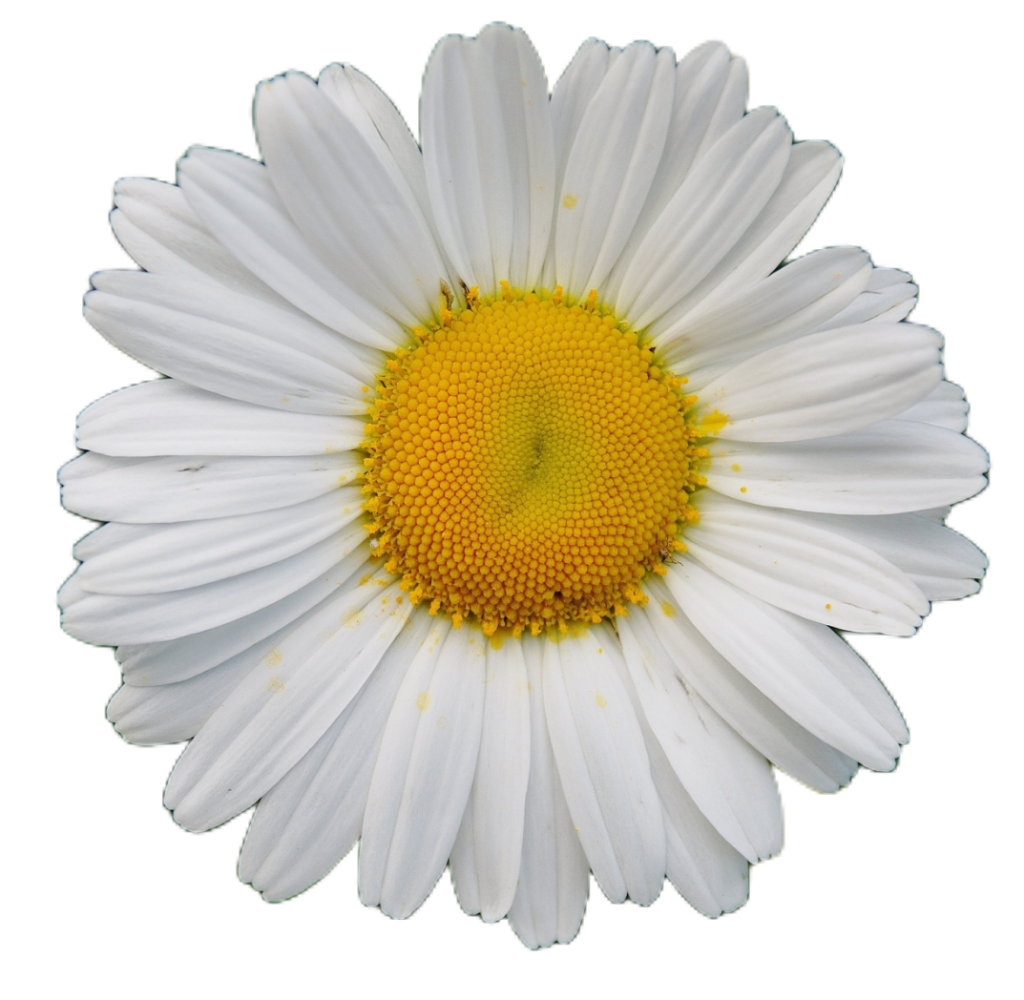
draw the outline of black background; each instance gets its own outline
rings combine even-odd
[[[556,961],[609,957],[608,947],[670,946],[669,958],[716,945],[804,951],[812,940],[820,956],[847,956],[857,933],[885,948],[947,899],[972,837],[973,774],[984,748],[966,717],[985,703],[964,682],[975,677],[974,653],[985,637],[985,600],[940,604],[914,640],[865,637],[856,642],[897,697],[913,734],[895,775],[859,774],[850,790],[832,798],[813,797],[782,778],[788,821],[787,854],[754,870],[751,906],[720,922],[695,915],[670,885],[647,911],[631,904],[613,908],[593,885],[581,939],[568,949],[555,949]],[[981,88],[971,63],[952,38],[879,42],[859,27],[819,45],[799,44],[787,28],[745,34],[724,24],[689,27],[668,24],[608,36],[617,45],[642,36],[683,49],[716,29],[752,60],[752,102],[778,104],[800,139],[827,138],[843,148],[848,164],[834,199],[800,250],[851,242],[869,249],[878,263],[911,269],[924,287],[918,317],[946,333],[949,374],[980,399],[971,433],[985,443],[993,412],[985,381],[991,353],[983,341],[973,183],[980,179],[971,154],[972,110]],[[61,419],[54,440],[54,469],[74,454],[71,428],[77,411],[100,394],[147,377],[143,368],[109,348],[82,323],[77,296],[91,270],[128,266],[106,224],[113,181],[127,173],[172,178],[175,158],[192,141],[254,151],[249,108],[257,80],[292,67],[314,74],[329,61],[352,61],[385,87],[415,126],[419,77],[429,48],[440,31],[473,32],[477,24],[434,24],[399,38],[354,33],[340,24],[313,28],[299,43],[242,47],[168,32],[171,54],[157,57],[145,46],[86,64],[66,80],[80,113],[71,126],[78,148],[61,188],[70,227],[55,259],[59,261],[56,375]],[[408,955],[437,944],[495,959],[523,951],[505,922],[490,928],[461,912],[445,875],[423,909],[409,921],[395,922],[356,903],[354,855],[304,898],[273,909],[233,874],[248,817],[200,837],[180,830],[162,807],[163,788],[182,747],[136,748],[123,743],[103,717],[103,706],[119,684],[112,654],[60,637],[56,658],[67,731],[49,744],[67,755],[71,789],[59,820],[70,844],[86,842],[59,866],[71,907],[99,897],[132,919],[190,909],[207,927],[252,917],[258,940],[303,924],[302,916],[324,920],[341,948],[357,945]],[[533,34],[553,79],[581,39],[537,28]],[[985,502],[961,505],[951,521],[987,549],[992,540]],[[54,583],[73,568],[67,549],[88,525],[60,514]]]

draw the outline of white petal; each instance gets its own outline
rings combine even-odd
[[[114,271],[93,275],[94,290],[86,294],[85,318],[114,345],[156,370],[212,392],[273,408],[316,414],[365,413],[367,391],[375,371],[345,346],[344,339],[321,325],[215,285],[142,272]]]
[[[462,280],[486,293],[496,290],[500,280],[509,280],[514,287],[533,288],[538,282],[550,234],[555,191],[554,143],[546,80],[541,62],[524,32],[505,25],[491,25],[474,40],[451,35],[440,42],[433,53],[425,75],[422,99],[422,131],[427,184],[444,246]]]
[[[200,281],[217,283],[238,292],[284,307],[286,302],[250,271],[212,237],[195,214],[181,190],[175,185],[144,178],[125,178],[116,184],[114,194],[115,209],[111,215],[111,224],[118,239],[135,261],[146,271]]]
[[[544,698],[549,733],[568,807],[594,875],[605,894],[615,903],[628,897],[646,906],[659,894],[666,866],[663,821],[635,711],[611,659],[620,655],[614,634],[595,626],[577,636],[544,645]]]
[[[841,171],[841,158],[835,148],[825,142],[799,142],[794,144],[781,179],[762,211],[714,268],[687,294],[652,326],[651,333],[656,334],[676,323],[691,310],[699,307],[701,311],[719,308],[770,274],[789,254],[809,228],[832,192]],[[710,161],[718,146],[703,162]]]
[[[857,768],[856,762],[810,733],[788,716],[716,651],[680,610],[675,599],[661,580],[652,580],[645,585],[655,599],[652,604],[633,612],[647,618],[684,681],[696,689],[739,734],[775,764],[818,791],[833,792],[849,783]]]
[[[874,770],[892,770],[899,754],[899,745],[909,739],[901,715],[883,686],[856,653],[833,630],[780,610],[738,590],[683,555],[669,571],[666,582],[687,615],[713,646],[780,708],[820,738]]]
[[[522,858],[516,895],[509,913],[509,922],[516,934],[530,948],[546,947],[556,942],[569,943],[578,932],[586,905],[589,883],[589,867],[567,807],[553,754],[545,716],[543,688],[543,645],[547,639],[524,636],[522,640],[528,675],[531,731],[529,780],[526,799]]]
[[[824,317],[833,315],[851,301],[866,284],[871,270],[870,259],[864,251],[854,248],[830,248],[813,252],[784,266],[716,309],[691,311],[673,326],[663,329],[652,341],[664,363],[686,374],[689,380],[688,388],[699,389],[717,375],[761,350],[784,343],[811,332]]]
[[[833,532],[871,549],[906,573],[931,601],[957,599],[977,592],[987,566],[987,558],[973,543],[940,522],[923,515],[907,513],[887,516],[863,517],[835,515],[803,515]]]
[[[264,899],[275,901],[296,895],[324,876],[352,847],[360,833],[372,773],[387,718],[409,665],[430,629],[430,617],[424,613],[413,614],[356,697],[304,758],[260,800],[245,839],[239,862],[239,877],[262,892]]]
[[[198,587],[275,564],[300,553],[336,533],[362,515],[360,489],[349,486],[290,507],[239,516],[147,526],[139,536],[90,557],[79,570],[80,584],[90,592],[130,596],[164,593]]]
[[[696,692],[684,685],[672,667],[670,659],[646,619],[640,615],[617,621],[627,669],[638,701],[639,710],[690,797],[719,833],[751,862],[774,855],[782,846],[782,816],[779,798],[768,762],[728,726]]]
[[[126,680],[134,686],[166,685],[187,679],[208,670],[246,650],[273,633],[289,625],[330,594],[342,593],[356,585],[359,579],[352,561],[347,561],[271,605],[215,628],[169,640],[138,645],[121,645],[117,650],[117,657]]]
[[[694,497],[702,518],[686,528],[686,548],[692,557],[723,578],[770,603],[808,619],[841,629],[902,635],[912,635],[928,610],[928,599],[902,571],[871,549],[832,531],[812,516],[736,502],[711,491],[702,491]]]
[[[623,53],[621,49],[610,48],[607,44],[592,37],[583,43],[557,82],[552,93],[551,106],[559,185],[565,169],[569,154],[587,109],[610,68]]]
[[[982,448],[964,435],[913,421],[885,420],[853,433],[806,441],[762,443],[716,440],[707,445],[712,459],[706,473],[707,486],[725,495],[752,503],[801,510],[849,514],[884,514],[912,511],[962,500],[985,488],[988,457]]]
[[[297,504],[334,490],[339,486],[355,480],[363,470],[356,454],[282,457],[191,457],[117,458],[89,452],[64,466],[60,472],[62,504],[69,510],[97,520],[142,523],[170,522],[253,513]]]
[[[749,886],[747,859],[727,842],[697,807],[673,770],[664,749],[641,719],[650,760],[652,776],[663,806],[666,838],[666,867],[668,877],[679,892],[700,912],[710,917],[733,911],[746,902]]]
[[[963,390],[959,385],[943,380],[923,399],[898,415],[898,419],[927,423],[959,433],[966,430],[968,408]]]
[[[584,297],[590,289],[600,287],[618,259],[639,216],[658,167],[667,136],[675,85],[675,57],[670,49],[656,50],[648,43],[636,43],[624,50],[607,72],[583,114],[568,157],[558,193],[555,227],[555,281],[571,295]]]
[[[521,641],[507,639],[499,646],[487,647],[483,727],[478,760],[464,820],[451,853],[451,874],[460,903],[467,913],[479,913],[484,921],[493,922],[507,915],[515,895],[523,847],[524,809],[530,766],[530,702],[529,685]]]
[[[139,596],[122,596],[90,593],[80,586],[77,572],[61,590],[62,625],[71,634],[85,641],[101,645],[139,644],[167,640],[208,630],[249,615],[294,593],[322,575],[345,579],[368,558],[370,550],[362,524],[356,523],[289,559],[241,575],[187,590]]]
[[[192,738],[247,674],[256,669],[283,635],[283,631],[271,636],[240,654],[196,676],[173,683],[136,687],[127,680],[107,705],[107,717],[126,740],[138,744],[158,744],[179,742]]]
[[[377,307],[407,327],[428,320],[436,314],[439,290],[448,277],[424,214],[388,146],[381,137],[355,92],[340,86],[329,98],[308,76],[293,72],[261,84],[256,96],[255,119],[259,142],[273,185],[306,239],[330,269],[351,287],[357,288]]]
[[[192,741],[175,766],[165,792],[165,805],[174,811],[176,821],[189,830],[210,829],[247,808],[277,783],[312,747],[362,687],[406,621],[410,608],[397,584],[385,588],[376,577],[337,598],[328,600],[291,628],[264,663],[245,678]]]
[[[898,322],[906,318],[915,306],[918,288],[912,283],[910,275],[903,271],[887,268],[874,268],[864,291],[842,311],[820,325],[817,329],[822,330],[880,319],[889,322]]]
[[[728,421],[719,433],[720,437],[751,441],[790,441],[831,436],[856,431],[878,421],[895,416],[927,395],[941,380],[940,350],[942,339],[934,330],[907,323],[892,324],[880,321],[813,334],[764,350],[718,377],[701,391],[695,413],[697,418],[714,410],[728,415]]]
[[[209,232],[251,271],[292,304],[333,329],[362,344],[390,351],[408,339],[400,324],[366,298],[355,286],[334,274],[304,238],[279,197],[264,165],[231,152],[193,147],[178,164],[179,184],[189,203]]]
[[[742,59],[732,57],[727,47],[720,42],[708,42],[691,51],[676,67],[674,97],[667,138],[658,169],[639,220],[623,256],[623,261],[628,262],[646,234],[698,162],[744,114],[748,89],[746,65]]]
[[[736,244],[759,216],[780,184],[793,147],[790,129],[774,109],[764,108],[748,114],[725,134],[694,168],[645,237],[623,277],[614,307],[628,317],[632,325],[641,330],[670,311],[702,281]]]
[[[365,436],[365,422],[354,417],[313,415],[266,408],[225,398],[173,379],[163,379],[132,386],[109,395],[87,407],[78,418],[77,446],[115,456],[203,455],[266,456],[317,455],[357,448]]]
[[[421,905],[443,872],[469,798],[481,738],[485,688],[485,639],[480,631],[468,625],[452,630],[447,621],[438,618],[405,677],[387,724],[373,775],[363,828],[359,873],[359,896],[367,906],[379,905],[388,916],[405,919]]]

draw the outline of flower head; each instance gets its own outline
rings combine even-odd
[[[678,62],[670,49],[585,42],[550,97],[541,64],[523,32],[501,25],[439,43],[424,78],[421,150],[384,94],[351,66],[329,66],[317,81],[292,72],[259,87],[255,118],[263,162],[198,147],[181,160],[177,185],[130,179],[117,185],[113,229],[142,270],[96,274],[85,315],[108,340],[168,377],[112,393],[79,418],[80,456],[61,471],[65,506],[105,523],[76,547],[82,565],[61,591],[65,628],[87,641],[115,645],[125,678],[107,713],[133,743],[190,742],[169,780],[164,801],[185,829],[208,830],[256,804],[239,872],[270,900],[310,887],[360,840],[360,897],[399,918],[420,906],[448,864],[464,910],[509,923],[531,948],[573,938],[583,916],[590,870],[611,900],[654,901],[666,876],[697,909],[713,917],[746,901],[748,865],[778,853],[783,829],[772,764],[825,792],[845,786],[860,766],[891,770],[908,733],[891,696],[836,630],[913,634],[932,601],[973,594],[986,564],[978,549],[942,524],[947,507],[983,488],[986,454],[965,435],[964,393],[943,378],[939,334],[906,321],[917,295],[907,273],[877,266],[858,248],[829,248],[786,262],[836,185],[841,158],[827,142],[798,142],[773,108],[746,112],[746,67],[721,44],[706,43]]]

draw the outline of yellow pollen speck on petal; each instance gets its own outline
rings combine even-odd
[[[826,602],[825,607],[827,610],[831,610],[832,606],[831,603],[827,603]]]
[[[266,690],[273,695],[279,693],[285,689],[285,684],[279,677],[275,676],[266,684]]]
[[[603,708],[607,707],[608,703],[606,698],[602,694],[598,693],[595,696],[595,703],[599,708]]]
[[[742,493],[746,493],[747,491],[747,487],[743,486],[744,487],[740,487],[740,492]]]
[[[665,574],[664,562],[686,548],[677,535],[697,517],[689,498],[705,479],[696,469],[708,454],[697,442],[709,432],[689,417],[697,397],[680,393],[681,381],[653,363],[653,351],[591,291],[581,300],[566,297],[562,288],[522,292],[503,280],[495,296],[464,288],[466,308],[452,307],[433,330],[415,330],[415,344],[396,353],[378,378],[373,417],[363,444],[368,519],[374,554],[400,582],[411,603],[426,602],[432,615],[446,614],[455,628],[470,620],[493,642],[510,633],[566,635],[574,628],[628,614],[628,605],[647,602],[640,585],[649,573]]]
[[[673,604],[666,600],[661,601],[661,609],[664,616],[671,618],[676,617],[677,613],[677,610]]]
[[[282,662],[283,657],[279,650],[275,648],[267,655],[265,661],[266,665],[272,668],[278,665]]]
[[[737,473],[741,471],[741,466],[737,463],[733,463],[730,467],[732,471]]]
[[[416,707],[421,713],[426,711],[430,704],[431,699],[428,691],[422,691],[417,696],[415,701]]]
[[[722,414],[717,408],[712,412],[701,416],[698,422],[700,429],[703,434],[709,434],[716,435],[720,433],[729,422],[729,418],[727,414]]]
[[[569,210],[573,209],[578,203],[578,199],[571,194],[566,194],[562,200],[563,207]]]

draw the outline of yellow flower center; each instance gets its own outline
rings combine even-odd
[[[437,329],[417,331],[417,347],[397,353],[380,379],[366,441],[366,486],[377,550],[414,600],[429,600],[431,613],[450,613],[457,627],[467,615],[478,619],[487,635],[502,627],[517,633],[624,614],[626,604],[646,600],[638,586],[647,572],[660,572],[684,522],[696,516],[688,497],[702,481],[695,467],[707,452],[693,443],[701,433],[686,417],[696,397],[682,395],[679,381],[653,365],[651,351],[591,295],[586,302],[564,301],[561,291],[518,293],[504,283],[501,295],[480,300],[471,289],[465,310],[445,313]]]

